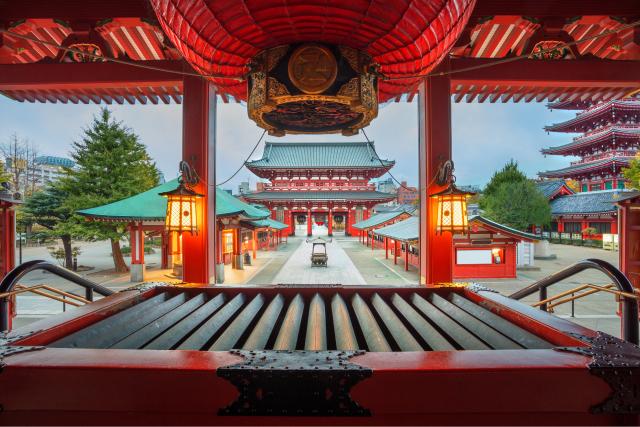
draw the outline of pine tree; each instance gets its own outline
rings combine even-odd
[[[511,160],[500,170],[494,173],[490,181],[485,188],[479,201],[480,206],[487,218],[517,229],[525,230],[534,225],[547,225],[551,218],[551,211],[548,201],[533,182],[529,180],[523,172],[519,170],[517,162]]]
[[[93,122],[89,128],[85,129],[82,141],[73,143],[72,159],[76,162],[76,168],[67,170],[67,176],[61,179],[62,188],[69,194],[64,204],[74,211],[99,206],[123,199],[147,190],[157,185],[159,178],[159,171],[136,134],[122,123],[113,119],[110,111],[104,107],[98,115],[94,116]],[[86,238],[92,240],[110,239],[115,270],[121,272],[128,271],[120,247],[120,239],[124,236],[126,229],[124,224],[88,221],[76,214],[67,224]]]
[[[622,169],[623,175],[629,182],[627,187],[631,188],[640,189],[640,152],[634,159],[633,158],[627,167]]]
[[[73,223],[68,223],[74,215],[73,211],[69,209],[65,202],[68,196],[67,192],[60,187],[57,183],[50,184],[41,191],[32,194],[19,209],[20,221],[24,226],[37,224],[47,229],[46,234],[52,237],[59,238],[62,242],[65,255],[64,267],[68,268],[72,268],[72,250],[71,241],[73,234],[77,234],[77,230],[74,230]]]

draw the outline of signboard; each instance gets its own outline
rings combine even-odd
[[[554,239],[559,239],[559,233],[557,232],[551,232],[551,238]]]
[[[580,233],[572,233],[571,235],[571,239],[574,240],[582,240],[582,234]]]
[[[456,263],[459,265],[482,264],[492,264],[493,262],[492,253],[490,249],[484,250],[473,250],[457,249],[456,254]]]
[[[603,249],[607,250],[611,250],[613,251],[618,250],[618,235],[616,234],[602,234]]]

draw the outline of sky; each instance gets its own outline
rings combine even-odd
[[[495,103],[454,103],[452,107],[453,153],[457,184],[484,186],[494,172],[511,159],[516,160],[527,175],[533,178],[540,171],[565,167],[573,159],[556,156],[544,157],[540,152],[541,148],[568,143],[574,135],[558,133],[546,135],[543,126],[566,120],[574,116],[575,112],[558,110],[549,112],[544,103]],[[69,156],[72,142],[80,140],[83,132],[99,109],[99,105],[21,103],[0,96],[0,143],[6,143],[10,135],[15,134],[34,143],[42,155]],[[109,105],[116,118],[134,130],[167,180],[176,177],[181,150],[181,106],[175,104],[143,105]],[[418,167],[418,126],[417,102],[383,104],[378,116],[366,130],[380,157],[397,161],[391,172],[399,181],[406,180],[411,185],[417,185]],[[247,116],[246,105],[219,103],[217,121],[217,182],[225,181],[242,164],[262,132]],[[362,134],[351,137],[332,135],[293,135],[280,138],[265,136],[266,141],[364,141]],[[239,182],[249,180],[253,188],[257,178],[245,168],[224,187],[236,191]],[[251,158],[261,158],[263,143]]]

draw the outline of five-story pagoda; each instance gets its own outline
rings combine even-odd
[[[259,185],[258,191],[244,196],[248,201],[265,205],[271,210],[273,218],[288,225],[288,234],[293,235],[298,231],[309,236],[313,235],[313,224],[326,226],[329,236],[336,232],[345,232],[348,236],[353,232],[351,227],[355,223],[368,218],[374,205],[394,200],[395,195],[376,191],[370,180],[381,176],[394,166],[394,161],[380,159],[371,145],[366,142],[266,142],[262,158],[246,163],[247,168],[261,178],[268,179],[269,183]]]
[[[621,171],[636,154],[640,146],[640,101],[636,99],[623,99],[610,101],[590,106],[582,102],[573,101],[551,104],[548,108],[557,109],[584,110],[570,120],[545,127],[545,130],[555,132],[583,133],[568,144],[543,149],[541,153],[548,155],[578,156],[580,159],[571,163],[570,167],[538,173],[543,178],[559,178],[577,180],[580,184],[580,191],[585,192],[590,191],[623,189],[625,181]]]

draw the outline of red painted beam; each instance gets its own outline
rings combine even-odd
[[[533,1],[513,0],[478,0],[469,22],[474,23],[479,18],[488,16],[507,15],[527,16],[539,18],[544,17],[567,17],[593,15],[638,17],[638,5],[637,0],[619,0],[613,1],[591,0],[537,0]]]
[[[109,62],[105,63],[42,63],[20,64],[0,64],[0,90],[30,90],[37,89],[70,90],[81,88],[104,88],[119,87],[162,86],[182,88],[182,81],[184,76],[175,72],[182,71],[184,66],[182,61],[169,60],[165,61],[137,61],[142,65],[148,65],[168,70],[167,72],[141,68],[128,65]]]
[[[40,0],[19,1],[5,0],[0,0],[0,19],[8,22],[25,19],[46,18],[59,19],[67,21],[87,21],[94,22],[109,18],[119,18],[132,17],[152,19],[156,19],[154,12],[147,0],[64,0],[60,1]]]
[[[592,60],[521,60],[492,66],[488,66],[500,60],[491,59],[457,58],[451,60],[451,82],[453,90],[458,85],[484,85],[521,86],[527,84],[534,84],[538,87],[591,87],[595,86],[618,87],[627,87],[640,84],[640,61],[614,61],[598,59]],[[485,67],[467,71],[463,70],[478,66]]]

